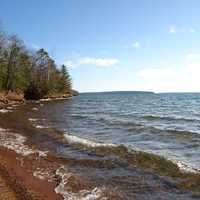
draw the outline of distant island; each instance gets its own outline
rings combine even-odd
[[[156,94],[154,92],[148,91],[103,91],[99,92],[82,92],[83,94],[92,93],[114,93],[112,94],[119,93],[125,93],[129,94],[127,93],[141,94]]]

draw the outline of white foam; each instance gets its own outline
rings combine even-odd
[[[41,102],[51,101],[53,99],[47,98],[45,99],[40,99],[40,103]]]
[[[37,125],[35,125],[36,128],[41,129],[48,129],[49,127],[50,126]]]
[[[18,107],[20,105],[16,104],[13,104],[12,107]]]
[[[175,162],[179,168],[179,169],[183,171],[195,173],[199,173],[200,171],[199,169],[193,168],[193,167],[188,165],[181,161],[176,161],[178,162]]]
[[[25,144],[27,138],[19,134],[10,132],[8,129],[4,129],[0,128],[0,146],[2,146],[6,148],[14,151],[18,154],[25,156],[27,156],[31,154],[38,154],[39,157],[45,157],[47,156],[47,152],[44,152],[39,150],[35,150],[30,147],[29,146]]]
[[[10,110],[4,109],[0,109],[0,113],[4,113],[13,112]]]
[[[52,182],[54,179],[54,175],[51,175],[50,171],[47,170],[49,169],[44,168],[46,169],[42,169],[38,168],[33,172],[33,176],[34,176],[42,180],[47,180],[48,182]]]
[[[35,122],[39,120],[40,119],[32,118],[27,119],[32,122]]]
[[[52,98],[40,99],[40,102],[45,102],[57,100],[64,100],[72,98],[70,97],[55,97],[57,98]]]
[[[68,143],[73,144],[81,144],[88,147],[95,147],[93,148],[98,147],[115,147],[118,145],[109,143],[105,144],[107,143],[101,143],[86,139],[78,137],[74,135],[66,134],[64,134],[64,136],[68,142]]]
[[[74,176],[72,173],[67,172],[64,168],[63,166],[56,171],[56,175],[60,176],[62,179],[59,185],[55,188],[55,192],[63,196],[64,200],[95,200],[99,199],[103,200],[107,200],[108,198],[104,196],[104,192],[103,194],[104,188],[100,189],[102,188],[95,187],[94,189],[90,190],[79,190],[79,191],[75,193],[71,191],[70,186],[68,186],[68,182],[70,185],[70,180],[72,177],[72,181]]]
[[[13,108],[14,107],[10,106],[6,108],[9,110],[13,110]]]
[[[36,107],[32,108],[33,111],[37,111],[40,110]]]
[[[45,119],[29,118],[28,120],[31,122],[32,122],[32,123],[35,128],[42,129],[48,129],[49,127],[50,126],[39,125],[41,124],[36,124],[37,121],[45,121]]]

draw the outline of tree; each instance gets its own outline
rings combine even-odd
[[[69,92],[70,94],[71,90],[72,84],[70,76],[67,69],[65,65],[62,65],[61,68],[61,87],[60,85],[61,89],[61,92]]]
[[[8,41],[8,47],[6,51],[6,56],[7,60],[6,71],[5,85],[5,89],[8,91],[10,90],[14,90],[14,85],[13,85],[17,69],[18,65],[19,58],[21,49],[23,48],[22,46],[22,42],[15,36],[11,36]]]
[[[44,97],[45,95],[52,94],[60,93],[67,94],[72,94],[72,85],[70,76],[65,65],[62,65],[60,70],[56,64],[53,58],[50,57],[47,51],[42,48],[37,51],[36,52],[26,48],[22,40],[21,40],[16,36],[7,36],[4,32],[0,31],[0,90],[10,91],[19,91],[24,94],[27,99],[36,99]]]

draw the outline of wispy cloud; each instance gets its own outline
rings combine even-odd
[[[194,33],[197,31],[193,28],[191,28],[190,27],[189,32]]]
[[[196,60],[200,61],[200,53],[190,53],[186,55],[186,59],[189,61],[198,61]]]
[[[133,48],[141,48],[141,46],[140,42],[137,41],[131,45]]]
[[[191,54],[186,55],[184,59],[184,63],[182,67],[165,67],[149,68],[145,68],[137,72],[137,77],[140,81],[142,87],[152,90],[160,92],[165,92],[169,91],[170,92],[181,91],[183,92],[190,91],[192,92],[199,91],[199,87],[200,61],[200,55],[199,53]]]
[[[81,58],[80,58],[74,61],[70,60],[67,60],[63,62],[65,65],[71,68],[73,68],[77,67],[81,65],[92,65],[96,66],[105,67],[113,66],[119,63],[120,62],[119,59],[115,58],[104,58],[88,57],[83,57]]]
[[[177,32],[177,27],[175,25],[171,25],[169,28],[169,33],[174,34]]]
[[[97,58],[89,57],[85,57],[80,59],[79,58],[78,65],[89,65],[104,66],[111,66],[115,65],[119,63],[119,60],[116,58]]]
[[[61,63],[65,65],[69,68],[75,68],[76,66],[76,64],[71,60],[67,60]]]
[[[169,30],[167,31],[171,34],[174,34],[180,32],[191,33],[195,33],[196,31],[197,30],[193,27],[188,28],[184,27],[178,27],[175,25],[171,25],[170,27],[169,25]]]

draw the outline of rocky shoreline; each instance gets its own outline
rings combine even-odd
[[[28,101],[25,99],[23,94],[19,93],[19,94],[15,92],[2,92],[4,93],[0,93],[0,112],[9,112],[9,110],[12,110],[12,106],[17,106],[25,104],[27,102],[29,102],[32,100],[28,100]],[[75,91],[74,90],[72,94],[54,94],[48,95],[44,97],[43,98],[38,100],[40,102],[50,101],[59,100],[64,100],[72,98],[73,96],[77,96],[79,92]],[[34,101],[36,101],[35,99]]]

